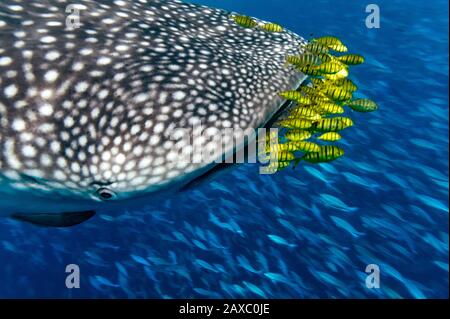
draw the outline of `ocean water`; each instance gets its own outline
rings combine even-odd
[[[352,78],[360,88],[359,93],[379,103],[379,110],[369,114],[351,113],[356,125],[343,132],[346,155],[333,163],[317,165],[302,165],[294,171],[289,169],[270,176],[258,175],[258,166],[250,164],[240,165],[217,179],[162,201],[102,214],[79,226],[66,229],[39,228],[7,219],[0,219],[0,297],[114,298],[448,298],[448,141],[448,2],[443,0],[418,1],[376,0],[381,10],[381,28],[366,29],[366,6],[371,2],[340,0],[327,1],[261,0],[234,1],[224,0],[205,0],[198,3],[235,11],[278,23],[306,38],[330,34],[340,37],[353,51],[365,55],[367,63],[353,68]],[[68,264],[79,264],[81,275],[81,289],[67,289],[65,268]],[[366,266],[370,264],[378,265],[380,272],[380,289],[366,288]]]

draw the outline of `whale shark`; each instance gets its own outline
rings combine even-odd
[[[214,137],[227,128],[242,131],[263,127],[285,103],[277,93],[297,88],[307,78],[304,74],[286,66],[286,56],[302,54],[307,40],[289,31],[268,32],[258,28],[245,28],[234,22],[232,12],[175,0],[23,0],[1,0],[0,5],[0,215],[44,226],[72,226],[89,219],[99,210],[138,200],[145,202],[177,190],[214,168],[217,162],[180,160],[180,148],[193,158],[203,149],[219,150],[217,157],[227,157],[242,149],[248,140],[242,139],[228,147]],[[190,147],[185,139],[172,133],[179,128],[189,128],[202,124],[202,148]]]

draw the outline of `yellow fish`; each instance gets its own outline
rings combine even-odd
[[[305,66],[301,67],[298,67],[298,71],[299,71],[305,74],[305,75],[312,76],[319,76],[323,74],[322,72],[315,67],[313,66]]]
[[[312,127],[313,123],[312,121],[304,119],[288,119],[278,122],[278,124],[282,127],[294,129],[307,129]]]
[[[346,78],[348,75],[349,74],[347,69],[345,68],[344,68],[338,72],[334,74],[323,74],[324,78],[328,79],[329,80],[334,81]]]
[[[286,143],[286,144],[290,151],[299,151],[307,153],[312,152],[316,152],[320,151],[320,145],[315,144],[315,143],[304,141],[294,141]]]
[[[303,66],[315,66],[320,64],[321,62],[320,58],[318,56],[311,54],[302,54],[304,55],[297,56],[293,56],[291,55],[286,58],[287,62],[296,66],[302,67]]]
[[[311,101],[315,104],[317,105],[317,104],[329,102],[334,102],[329,98],[321,94],[316,94],[318,95],[310,96]]]
[[[343,107],[339,105],[332,102],[320,102],[315,105],[315,109],[317,110],[319,114],[341,114],[345,111]]]
[[[336,132],[328,132],[323,134],[318,137],[317,138],[317,139],[325,141],[331,141],[329,142],[336,141],[337,141],[341,139],[342,138],[340,134]]]
[[[311,120],[317,120],[321,118],[321,115],[315,112],[313,108],[307,107],[297,107],[293,109],[292,109],[289,114],[289,118],[301,118]]]
[[[329,87],[324,90],[324,94],[330,98],[336,101],[341,102],[350,100],[352,97],[352,93],[338,87]]]
[[[371,112],[377,110],[378,108],[377,104],[373,101],[369,99],[358,99],[356,100],[350,101],[346,103],[349,107],[358,112]]]
[[[280,96],[285,99],[295,101],[300,104],[307,104],[305,105],[311,104],[311,100],[307,97],[305,96],[301,93],[297,91],[287,91],[279,93]]]
[[[323,86],[324,82],[324,80],[320,78],[311,78],[310,80],[313,85],[314,88],[321,88]]]
[[[266,152],[270,152],[272,153],[284,151],[288,150],[286,146],[286,144],[278,143],[273,144],[267,143],[266,148]]]
[[[279,33],[283,31],[284,29],[280,25],[273,23],[267,23],[263,25],[262,24],[261,29],[268,32]]]
[[[286,62],[293,65],[302,65],[303,61],[300,56],[288,55],[286,58]]]
[[[347,124],[347,127],[353,126],[353,124],[354,124],[352,119],[345,117],[336,117],[336,119],[338,119],[342,121],[342,123],[343,121],[346,126]]]
[[[341,42],[341,40],[336,37],[330,36],[326,36],[318,38],[317,38],[312,41],[315,42],[327,47],[332,50],[339,52],[347,52],[348,50],[346,46]]]
[[[306,46],[306,50],[310,52],[310,53],[319,54],[324,54],[328,53],[329,49],[321,44],[317,43],[308,43]]]
[[[323,63],[332,61],[333,59],[334,61],[334,57],[329,54],[324,53],[320,53],[316,55],[321,59],[321,60]]]
[[[270,154],[271,158],[273,159],[277,159],[278,162],[282,162],[291,161],[295,159],[295,158],[294,154],[288,151],[282,150],[284,151],[275,151]]]
[[[316,69],[323,74],[335,74],[345,68],[345,67],[342,63],[338,62],[331,61],[322,64],[314,68]]]
[[[288,131],[285,135],[286,139],[290,140],[291,141],[300,141],[309,139],[312,135],[312,132],[296,129]]]
[[[358,88],[351,80],[347,78],[343,78],[335,81],[329,82],[336,86],[346,90],[350,92],[354,92],[358,90]]]
[[[307,96],[312,95],[317,95],[318,93],[317,89],[314,88],[309,86],[308,86],[305,85],[300,87],[300,91],[303,93]]]
[[[316,122],[314,126],[315,131],[326,132],[334,132],[342,130],[351,126],[353,126],[353,122],[351,119],[343,117],[336,117],[332,118],[323,118]]]
[[[339,61],[348,65],[356,65],[364,63],[365,60],[363,56],[356,54],[349,54],[347,55],[346,55],[338,57],[337,58]]]
[[[257,26],[257,22],[252,18],[248,16],[240,15],[231,15],[232,19],[240,26],[246,28],[253,28]]]
[[[307,86],[302,86],[300,89],[301,91],[307,95],[315,96],[316,95],[320,94],[320,92],[315,88]]]
[[[301,158],[297,161],[302,160],[306,161],[310,163],[316,163],[329,162],[335,160],[340,157],[344,156],[344,150],[341,148],[337,146],[331,145],[323,145],[318,152],[308,153],[301,157]]]

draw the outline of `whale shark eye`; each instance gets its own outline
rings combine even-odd
[[[99,197],[101,199],[105,201],[110,200],[115,198],[116,194],[108,188],[102,187],[97,190],[97,194]]]

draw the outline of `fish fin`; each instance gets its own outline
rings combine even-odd
[[[89,219],[95,215],[95,211],[83,211],[79,212],[68,212],[56,214],[54,213],[36,213],[30,214],[18,213],[14,213],[11,217],[14,219],[22,221],[33,224],[38,226],[49,227],[68,227],[72,226],[77,225]]]
[[[294,168],[294,171],[297,165],[298,165],[302,158],[303,157],[300,157],[294,160],[293,170]]]

